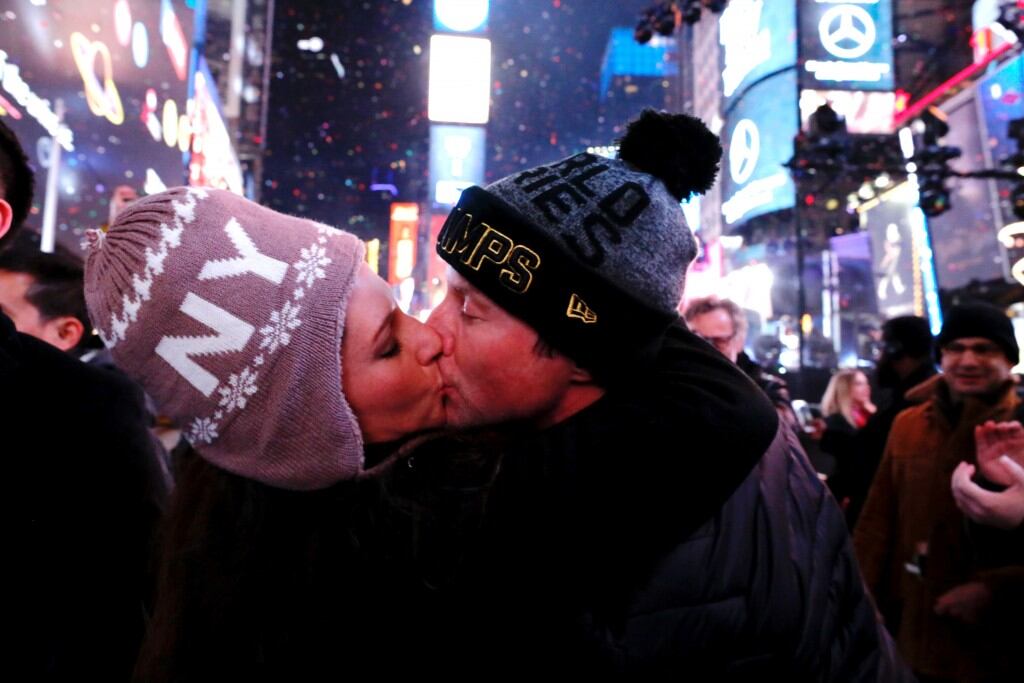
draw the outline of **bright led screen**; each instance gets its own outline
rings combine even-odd
[[[723,135],[725,153],[722,164],[723,194],[722,212],[725,224],[734,226],[753,217],[773,211],[792,207],[795,199],[795,189],[789,170],[782,165],[793,157],[793,141],[798,131],[796,75],[794,70],[789,70],[759,83],[748,90],[729,113]]]
[[[487,39],[435,35],[431,37],[428,103],[429,120],[439,122],[479,124],[487,123],[489,115],[491,44]]]
[[[721,15],[719,23],[719,40],[722,46],[724,65],[722,73],[723,99],[723,108],[726,112],[746,89],[763,78],[782,69],[794,66],[797,61],[796,20],[796,3],[777,0],[732,0]]]
[[[181,134],[188,148],[187,96],[188,54],[191,45],[194,13],[183,1],[131,2],[124,0],[50,0],[42,5],[27,1],[7,3],[7,11],[0,25],[0,117],[17,134],[37,173],[35,205],[40,213],[29,217],[28,224],[40,228],[51,136],[56,136],[61,149],[56,228],[58,240],[77,249],[84,230],[107,222],[109,199],[115,187],[126,183],[142,194],[144,186],[179,185],[185,180]],[[58,126],[55,108],[58,98],[66,106],[63,128]]]
[[[803,0],[801,7],[801,39],[802,87],[860,90],[893,90],[892,6],[891,0]]]

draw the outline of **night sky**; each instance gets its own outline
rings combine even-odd
[[[390,201],[427,201],[430,124],[426,116],[429,37],[433,33],[432,0],[383,0],[322,3],[316,0],[278,1],[275,21],[270,113],[262,201],[274,208],[347,228],[366,237],[384,237]],[[491,120],[488,126],[487,180],[611,141],[594,139],[598,126],[598,83],[603,54],[612,26],[633,26],[644,0],[496,0],[491,3],[489,36],[493,43]],[[324,41],[319,53],[298,49],[298,42],[315,36]],[[395,184],[399,196],[368,190],[371,182]]]

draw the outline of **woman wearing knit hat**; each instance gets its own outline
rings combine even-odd
[[[139,200],[124,210],[106,233],[93,232],[86,267],[86,296],[92,318],[118,365],[143,385],[165,413],[182,425],[192,452],[184,457],[165,524],[155,611],[136,675],[145,680],[177,680],[231,673],[232,677],[314,667],[327,650],[312,648],[332,631],[323,628],[324,608],[341,594],[322,590],[321,578],[329,575],[337,591],[353,587],[341,577],[358,571],[347,545],[357,498],[352,482],[375,472],[364,456],[364,444],[391,443],[443,425],[438,335],[397,309],[387,285],[366,267],[362,242],[353,235],[272,211],[225,191],[178,188]]]

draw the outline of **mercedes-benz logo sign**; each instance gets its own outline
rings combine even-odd
[[[754,122],[748,119],[741,119],[733,130],[729,145],[729,157],[730,173],[734,182],[738,184],[745,183],[752,175],[757,165],[760,151],[760,138],[758,129]]]
[[[841,59],[856,59],[867,53],[875,43],[877,31],[871,15],[862,8],[854,5],[837,5],[824,13],[819,23],[819,35],[824,48],[832,55]]]

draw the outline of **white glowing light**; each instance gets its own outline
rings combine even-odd
[[[489,117],[491,54],[491,43],[488,39],[435,35],[431,37],[428,97],[428,116],[431,121],[478,124],[487,123]]]
[[[898,134],[901,150],[905,159],[911,159],[914,155],[915,149],[912,129],[905,127],[900,129],[899,134]]]
[[[138,68],[143,68],[147,65],[149,53],[148,34],[146,28],[141,22],[137,22],[132,29],[132,36],[131,40],[133,61]]]
[[[435,0],[434,9],[436,18],[445,28],[454,32],[468,32],[480,29],[488,19],[489,9],[489,0]]]
[[[319,36],[315,36],[308,39],[301,39],[297,41],[297,45],[298,49],[316,53],[321,51],[324,46],[324,42]]]

